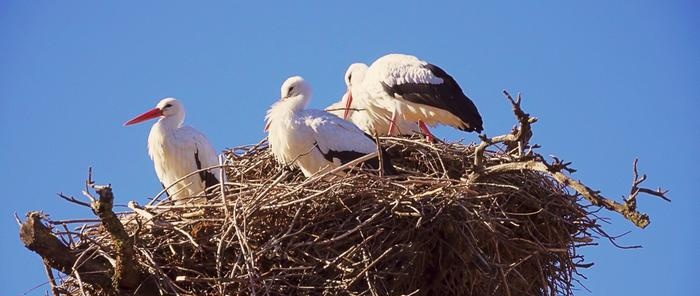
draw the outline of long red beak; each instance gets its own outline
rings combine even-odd
[[[159,108],[154,108],[140,115],[139,115],[132,119],[124,123],[124,126],[126,126],[138,123],[147,120],[161,116],[162,116],[162,110],[158,109]]]
[[[347,92],[347,96],[346,105],[345,107],[343,119],[345,119],[347,120],[351,105],[352,101],[352,93],[350,89],[348,89]]]

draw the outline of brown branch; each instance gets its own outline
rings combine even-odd
[[[110,236],[116,253],[116,260],[114,272],[112,279],[112,285],[115,291],[127,290],[132,291],[137,289],[145,295],[156,294],[157,288],[153,282],[148,279],[148,275],[140,269],[136,263],[133,241],[124,228],[121,222],[112,209],[114,197],[110,186],[96,185],[89,180],[87,183],[92,187],[99,196],[99,198],[92,202],[91,207],[95,215],[99,217],[103,226]]]
[[[649,223],[649,215],[638,212],[636,208],[636,199],[638,192],[644,192],[636,188],[644,179],[640,179],[635,176],[635,182],[630,197],[624,203],[620,203],[602,196],[599,192],[592,189],[580,182],[571,178],[560,171],[565,170],[569,170],[567,167],[568,163],[559,162],[552,166],[542,159],[519,162],[507,163],[495,165],[485,168],[482,175],[492,174],[510,171],[528,170],[546,173],[559,182],[573,189],[591,203],[592,205],[602,207],[620,214],[637,226],[644,229]],[[664,196],[665,192],[659,191],[659,194],[665,199],[669,200]],[[636,161],[635,163],[635,172],[636,170]]]
[[[114,197],[110,186],[95,185],[92,179],[92,171],[90,170],[84,193],[91,201],[89,205],[111,238],[116,256],[116,262],[114,267],[104,256],[88,256],[84,252],[77,253],[54,235],[48,227],[41,222],[42,213],[36,212],[27,213],[27,220],[20,226],[20,238],[26,247],[40,255],[45,263],[50,281],[52,281],[51,267],[63,273],[76,277],[80,283],[84,282],[94,286],[110,295],[156,295],[158,290],[154,282],[147,273],[143,272],[136,263],[133,241],[128,235],[116,214],[112,210]],[[87,204],[73,199],[58,195],[65,199],[80,205]],[[90,187],[99,195],[99,199],[95,199],[89,192]],[[52,288],[52,292],[56,293],[56,290]]]
[[[71,202],[82,206],[89,207],[90,207],[90,205],[89,203],[80,201],[71,196],[67,196],[62,193],[58,193],[58,196],[63,199],[69,202]]]
[[[575,169],[569,167],[570,163],[553,156],[553,162],[547,163],[540,155],[535,155],[534,159],[518,162],[514,162],[484,166],[484,153],[487,148],[499,143],[504,143],[509,154],[518,147],[517,159],[523,160],[523,149],[527,146],[532,135],[531,124],[538,120],[522,110],[520,94],[514,100],[508,92],[504,90],[504,94],[511,104],[515,116],[519,125],[513,129],[511,133],[490,138],[480,134],[482,141],[475,149],[474,163],[475,167],[468,177],[469,183],[473,184],[481,177],[488,174],[510,171],[529,170],[547,173],[561,184],[572,188],[592,204],[619,213],[640,228],[645,228],[649,223],[649,216],[636,210],[636,199],[639,193],[644,193],[670,201],[665,195],[668,192],[661,189],[654,190],[638,186],[646,180],[646,175],[639,176],[637,169],[637,158],[633,165],[633,183],[629,195],[624,199],[624,203],[620,203],[602,196],[598,191],[593,190],[582,183],[571,178],[563,172],[574,173]]]
[[[638,173],[637,164],[638,166],[638,159],[633,160],[633,181],[629,196],[625,198],[625,202],[632,207],[636,207],[636,198],[639,193],[645,193],[649,195],[655,196],[670,202],[671,200],[665,196],[668,190],[662,190],[660,187],[655,190],[641,187],[638,186],[642,183],[647,179],[647,176],[644,174],[640,177]]]
[[[47,265],[67,275],[71,275],[73,266],[77,260],[76,253],[54,236],[49,228],[41,222],[41,213],[37,212],[28,212],[27,219],[22,224],[20,230],[20,238],[25,247],[41,256]],[[86,261],[78,267],[78,271],[82,274],[82,279],[87,282],[104,290],[111,290],[111,280],[110,276],[112,268],[108,261],[102,257],[94,257]]]
[[[515,100],[507,91],[503,90],[504,94],[511,104],[515,116],[518,121],[518,126],[513,129],[511,133],[490,138],[485,135],[481,135],[479,136],[482,141],[475,149],[474,165],[477,167],[481,166],[484,158],[484,153],[486,148],[498,143],[503,143],[511,150],[517,147],[519,152],[519,156],[522,155],[522,150],[527,146],[532,135],[531,124],[536,122],[537,118],[531,116],[523,111],[520,105],[522,100],[519,94]]]
[[[378,167],[379,171],[378,173],[380,177],[384,177],[384,170],[383,159],[384,155],[383,154],[383,150],[381,146],[379,136],[377,132],[375,131],[373,135],[376,147],[377,156],[378,162]]]
[[[50,286],[51,290],[53,296],[60,296],[60,294],[52,269],[46,261],[45,259],[44,261],[44,265],[46,274],[49,281]]]

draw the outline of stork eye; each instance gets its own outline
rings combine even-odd
[[[173,106],[172,105],[172,104],[169,103],[165,105],[163,109],[165,109]]]
[[[348,81],[351,81],[352,74],[351,74],[349,75],[348,76]]]
[[[294,87],[292,86],[290,87],[289,87],[288,91],[288,95],[292,95],[291,94],[294,89]]]

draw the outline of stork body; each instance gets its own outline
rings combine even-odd
[[[389,54],[378,59],[368,67],[361,64],[353,64],[347,69],[353,79],[358,76],[358,81],[351,81],[351,86],[348,90],[348,96],[347,109],[353,108],[355,100],[359,106],[366,106],[374,123],[389,119],[390,125],[390,132],[394,131],[397,120],[403,120],[411,122],[418,122],[422,130],[429,135],[426,125],[434,126],[438,124],[449,125],[464,131],[482,132],[483,128],[482,118],[473,102],[465,95],[460,87],[452,77],[439,67],[420,60],[414,56],[399,54]]]
[[[299,76],[294,76],[285,81],[281,89],[281,99],[268,110],[266,117],[266,127],[270,148],[277,161],[284,165],[297,165],[307,178],[318,173],[322,173],[377,150],[376,145],[372,138],[363,132],[355,125],[323,110],[305,109],[311,95],[311,90],[308,84]],[[377,158],[364,162],[375,169],[379,167]],[[384,157],[384,168],[389,171],[393,168],[389,162],[388,157]]]
[[[379,117],[381,118],[374,117],[369,114],[370,111],[364,106],[360,104],[364,103],[356,100],[351,110],[346,110],[348,95],[346,93],[339,102],[334,103],[328,106],[325,110],[330,113],[339,117],[343,117],[357,126],[362,130],[370,135],[374,135],[375,131],[380,136],[386,136],[391,135],[389,132],[390,123],[389,118]],[[418,123],[404,120],[402,119],[396,119],[396,130],[395,134],[400,135],[411,135],[415,133],[421,133]]]
[[[218,165],[217,156],[215,150],[204,135],[194,128],[182,125],[185,117],[185,111],[183,105],[178,101],[172,98],[167,98],[160,101],[155,108],[140,115],[124,124],[129,125],[153,118],[160,117],[158,121],[152,125],[148,138],[148,154],[153,161],[156,173],[163,187],[168,188],[167,192],[171,199],[178,202],[185,202],[189,201],[200,202],[204,200],[200,198],[184,200],[186,198],[201,196],[206,188],[219,183],[218,177],[220,173],[220,168],[201,171],[182,180],[179,180],[185,176],[199,170]]]

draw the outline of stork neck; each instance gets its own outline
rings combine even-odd
[[[172,115],[160,118],[157,124],[162,128],[168,130],[173,130],[178,128],[181,127],[184,121],[184,114],[174,114]]]
[[[304,109],[308,103],[309,99],[309,97],[304,95],[300,95],[287,99],[287,101],[288,107],[290,111],[295,113],[300,111]]]
[[[291,97],[283,100],[279,102],[277,108],[277,112],[292,115],[304,109],[308,103],[309,99],[308,96],[299,95],[297,96]]]
[[[302,111],[308,102],[308,98],[301,96],[293,97],[281,100],[275,103],[268,112],[266,118],[267,122],[273,126],[288,126],[290,121],[295,117],[298,112]]]
[[[352,96],[353,98],[351,106],[353,108],[362,109],[366,108],[369,102],[368,101],[368,95],[364,88],[359,85],[353,85],[351,88]]]

